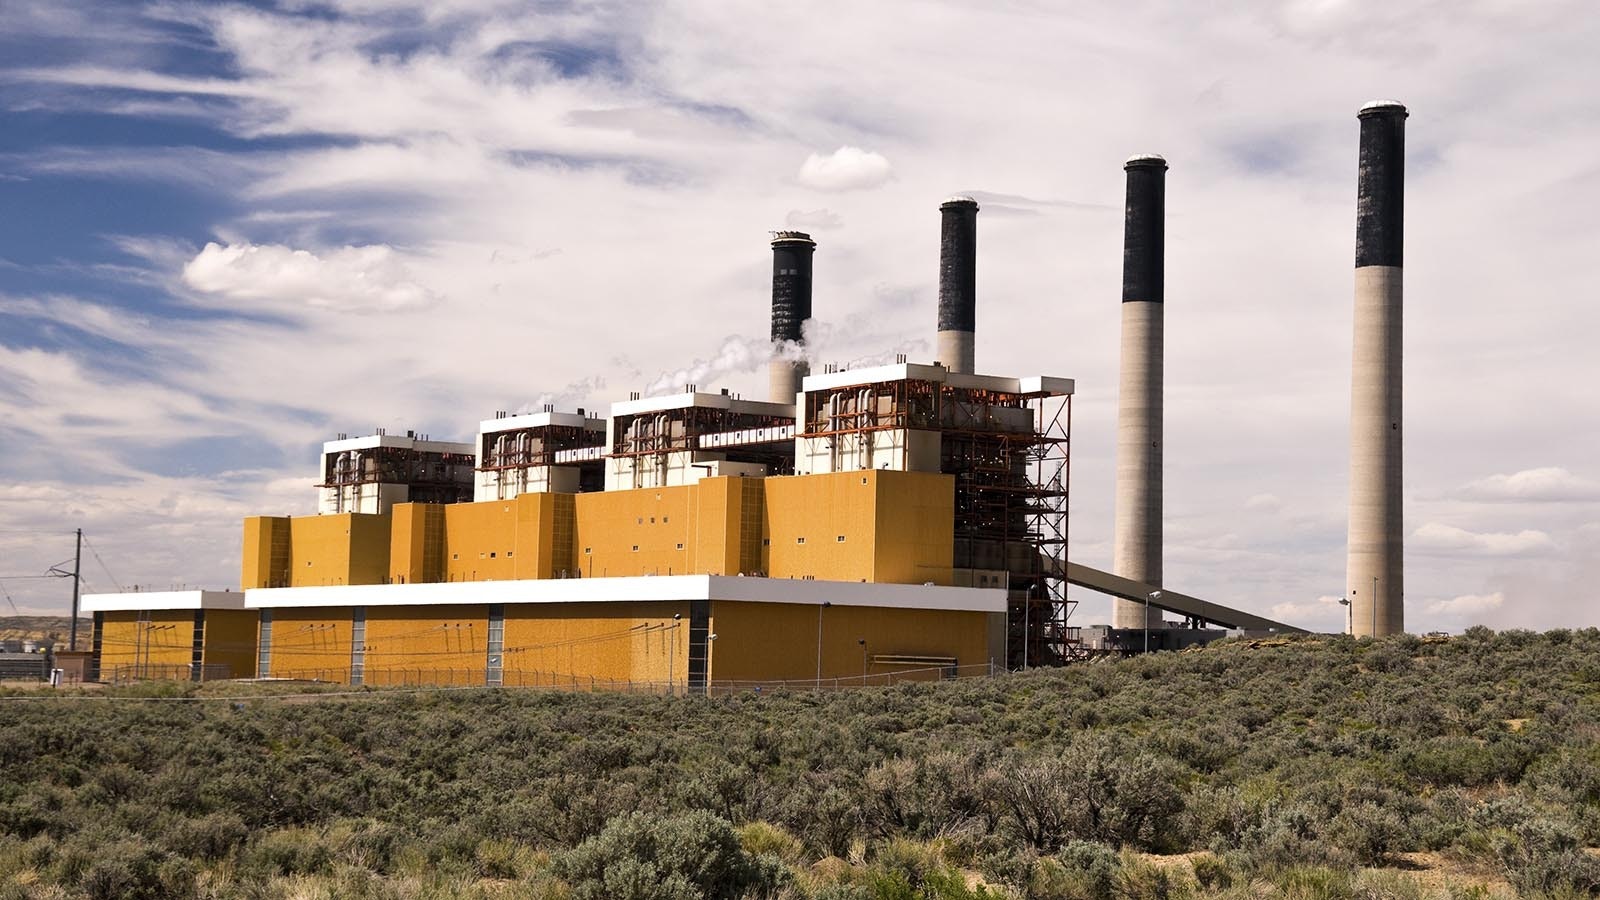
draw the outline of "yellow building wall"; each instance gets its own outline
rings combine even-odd
[[[338,608],[274,609],[269,661],[267,676],[348,682],[351,658],[352,610],[348,606]]]
[[[446,581],[470,581],[509,580],[515,577],[515,551],[517,547],[517,499],[445,505],[444,567]]]
[[[821,624],[821,671],[824,681],[860,685],[866,657],[868,683],[886,683],[895,672],[904,676],[909,667],[870,663],[873,656],[905,656],[954,657],[962,675],[980,671],[969,667],[988,664],[990,615],[977,612],[797,604],[717,601],[712,604],[711,632],[719,635],[710,648],[709,672],[712,685],[731,682],[779,680],[809,682],[817,678],[819,613]],[[923,677],[937,677],[931,671]]]
[[[193,654],[194,610],[155,610],[147,612],[107,612],[103,614],[100,632],[101,654],[101,679],[110,681],[118,677],[159,678],[188,678]]]
[[[943,474],[868,470],[765,479],[765,571],[773,578],[813,578],[819,580],[950,584],[953,558],[953,477]]]
[[[241,575],[241,589],[287,586],[289,582],[288,554],[282,551],[289,542],[290,517],[249,517],[244,520]]]
[[[685,602],[652,602],[640,603],[508,604],[505,609],[504,685],[551,685],[584,687],[592,683],[606,690],[649,682],[687,684],[689,603]]]
[[[414,684],[463,685],[483,684],[487,658],[488,612],[484,605],[405,607],[368,607],[366,611],[363,684],[371,685]]]
[[[207,677],[254,678],[257,661],[259,614],[256,610],[225,610],[209,609],[204,612],[202,663],[205,667],[226,666],[226,673]]]
[[[573,498],[576,512],[575,544],[577,565],[584,577],[626,577],[648,575],[714,574],[729,575],[755,571],[760,565],[754,557],[755,531],[744,541],[745,530],[757,527],[744,521],[752,508],[758,512],[763,480],[724,476],[703,479],[694,485],[578,494]]]
[[[390,515],[348,514],[296,517],[289,520],[291,547],[288,567],[289,587],[360,584],[383,584],[389,576]]]
[[[576,577],[577,569],[573,542],[576,528],[575,495],[555,493],[524,493],[514,499],[517,505],[515,577],[521,579]]]
[[[394,584],[439,582],[443,580],[443,558],[446,506],[437,504],[406,503],[394,505],[391,510],[391,538],[389,558],[389,582]]]

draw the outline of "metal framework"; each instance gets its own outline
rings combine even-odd
[[[765,464],[772,475],[793,475],[793,419],[786,416],[747,412],[718,407],[687,406],[662,411],[616,416],[614,420],[614,437],[608,455],[615,457],[661,456],[669,453],[701,450],[724,454],[730,461]]]
[[[471,454],[423,451],[411,447],[378,447],[327,454],[324,461],[324,479],[320,488],[340,488],[368,484],[404,484],[410,488],[409,501],[425,503],[453,503],[470,501],[472,497],[472,482],[461,477],[462,470],[472,471],[475,461]]]

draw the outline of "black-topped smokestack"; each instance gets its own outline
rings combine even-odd
[[[974,373],[976,229],[977,203],[972,197],[954,196],[941,203],[941,241],[937,349],[939,359],[954,373]]]
[[[1406,107],[1394,100],[1366,103],[1357,114],[1360,124],[1356,236],[1354,330],[1352,373],[1350,487],[1346,586],[1351,607],[1352,632],[1359,636],[1396,634],[1404,630],[1403,581],[1402,414],[1403,226]]]
[[[1165,174],[1168,168],[1166,161],[1160,155],[1143,155],[1130,158],[1125,164],[1126,178],[1125,234],[1122,302],[1145,302],[1160,303],[1164,301],[1164,196]]]
[[[773,254],[771,333],[774,354],[769,371],[770,399],[774,402],[795,403],[808,367],[802,355],[805,324],[812,314],[812,263],[815,243],[808,234],[795,231],[774,231],[771,243]]]
[[[1121,367],[1118,418],[1114,540],[1114,570],[1117,575],[1157,587],[1162,582],[1164,301],[1164,185],[1167,162],[1159,155],[1138,155],[1125,161],[1126,191],[1123,270]],[[1114,602],[1113,621],[1118,628],[1144,628],[1160,626],[1161,613],[1141,603],[1120,599]]]

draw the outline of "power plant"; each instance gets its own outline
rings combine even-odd
[[[1101,647],[1158,649],[1208,640],[1222,631],[1289,632],[1298,628],[1166,588],[1162,568],[1165,158],[1144,154],[1127,159],[1113,572],[1100,571],[1067,558],[1067,504],[1074,380],[1057,376],[977,374],[975,362],[977,201],[958,195],[941,203],[936,362],[811,369],[806,356],[816,242],[800,231],[772,232],[770,396],[758,401],[688,383],[676,394],[618,400],[605,412],[543,410],[482,420],[473,442],[437,441],[418,433],[340,436],[324,445],[315,516],[252,516],[244,521],[240,590],[87,595],[83,607],[94,616],[92,671],[102,678],[293,678],[361,684],[531,685],[701,693],[770,684],[843,686],[1070,663]],[[1355,634],[1390,634],[1403,628],[1400,496],[1400,291],[1404,107],[1387,100],[1361,108],[1348,582]],[[1073,620],[1069,584],[1114,597],[1113,623],[1087,636]],[[1167,628],[1163,612],[1184,618],[1186,634]]]

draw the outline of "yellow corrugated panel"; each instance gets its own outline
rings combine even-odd
[[[743,681],[793,680],[808,681],[818,677],[819,623],[822,678],[860,681],[865,660],[868,677],[883,679],[899,668],[871,663],[873,656],[953,657],[961,667],[987,664],[990,615],[980,612],[948,611],[845,606],[717,601],[712,604],[711,631],[719,636],[710,649],[710,675],[712,684]]]
[[[411,684],[483,684],[487,656],[488,618],[487,607],[480,605],[456,606],[368,607],[366,611],[363,684],[372,685]]]
[[[270,676],[276,677],[348,682],[352,644],[352,611],[350,607],[297,609],[283,608],[273,610],[272,637],[270,652]]]
[[[203,637],[202,662],[207,668],[207,677],[242,678],[254,677],[257,660],[259,613],[255,610],[213,610],[205,610]],[[225,667],[225,671],[218,671],[218,667]]]

